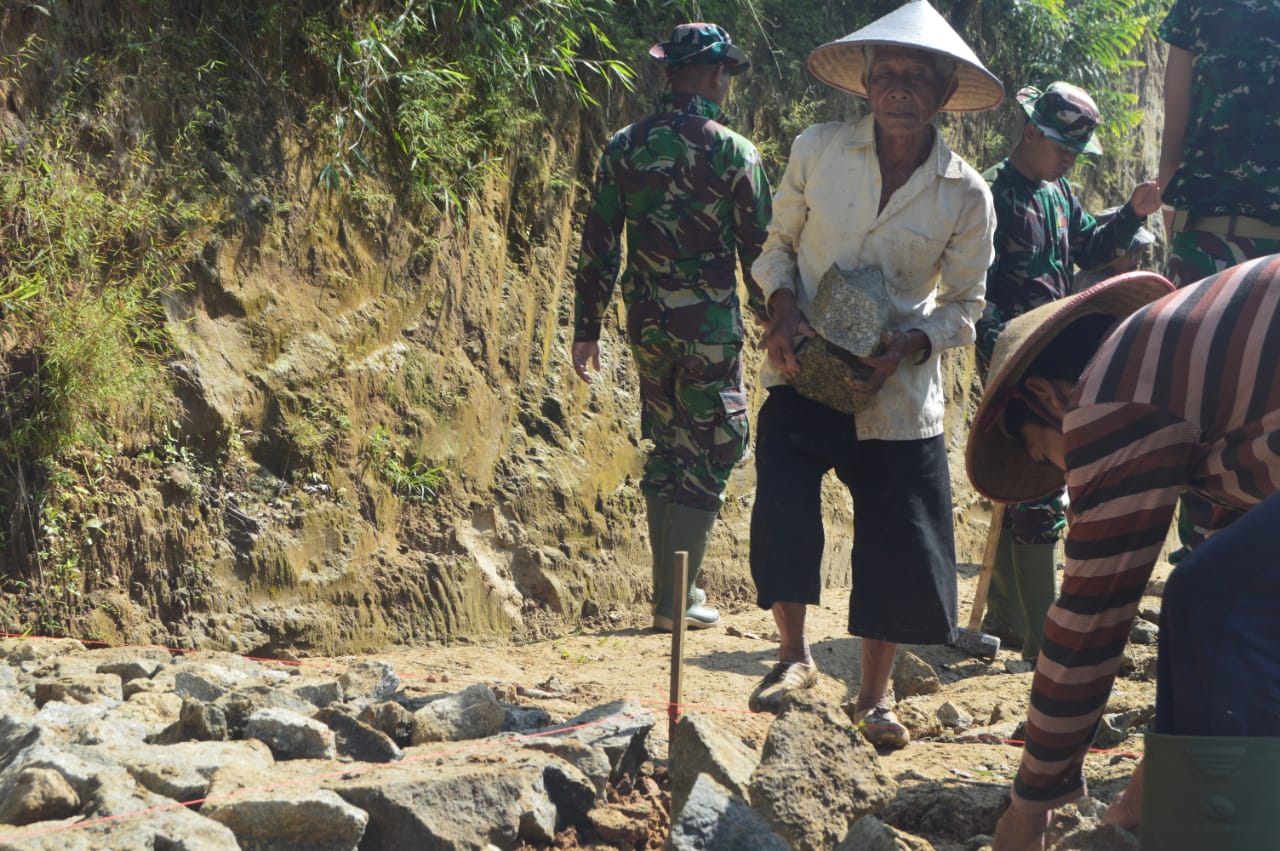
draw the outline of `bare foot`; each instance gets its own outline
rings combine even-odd
[[[1127,829],[1132,829],[1140,824],[1142,812],[1144,763],[1140,762],[1136,768],[1128,784],[1123,792],[1105,811],[1101,821],[1105,824],[1111,824]]]

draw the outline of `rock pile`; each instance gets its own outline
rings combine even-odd
[[[745,848],[808,851],[926,851],[934,846],[903,826],[980,848],[1008,800],[1000,783],[964,790],[939,783],[899,787],[837,707],[818,698],[794,698],[772,724],[759,752],[719,729],[707,717],[687,713],[676,727],[667,762],[671,794],[663,792],[647,740],[655,718],[635,701],[614,701],[555,724],[544,710],[515,702],[532,690],[476,683],[454,693],[412,695],[385,661],[361,660],[335,674],[216,652],[177,654],[158,648],[87,649],[79,640],[0,640],[0,851],[11,849],[251,849],[255,851],[347,851],[351,849],[471,849],[600,848],[735,851]],[[1081,835],[1054,848],[1126,847],[1117,833],[1099,837],[1094,801],[1065,809],[1055,823],[1055,833]],[[1144,719],[1132,712],[1110,720],[1117,736]],[[906,664],[900,685],[909,692],[911,666]],[[916,679],[932,672],[920,661]]]
[[[502,703],[487,685],[475,684],[458,693],[409,698],[391,667],[379,661],[361,661],[334,677],[308,675],[301,669],[211,651],[174,656],[162,649],[89,649],[75,640],[0,640],[0,723],[0,849],[273,849],[464,849],[547,844],[565,826],[587,825],[604,798],[607,783],[638,772],[653,718],[632,701],[607,704],[553,728],[542,710]]]

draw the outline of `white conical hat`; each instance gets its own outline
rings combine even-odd
[[[887,45],[913,48],[940,53],[957,61],[956,78],[959,86],[940,110],[950,112],[980,111],[998,106],[1004,99],[1004,90],[1000,81],[986,69],[969,47],[927,0],[913,0],[852,34],[820,46],[812,51],[808,59],[808,67],[815,77],[834,88],[867,97],[864,81],[865,65],[864,45]]]

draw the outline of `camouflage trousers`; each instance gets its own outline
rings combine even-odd
[[[1260,239],[1249,239],[1200,231],[1182,231],[1175,234],[1171,242],[1167,277],[1177,287],[1183,287],[1248,260],[1280,252],[1280,240]]]
[[[646,495],[664,498],[683,506],[705,510],[718,510],[732,468],[745,454],[749,437],[747,402],[743,382],[741,343],[706,343],[667,341],[632,344],[632,350],[639,375],[642,437],[652,442],[640,487]]]
[[[1066,525],[1065,512],[1061,492],[1032,502],[1011,504],[1006,509],[1002,528],[1011,534],[1013,543],[1023,545],[1048,544],[1057,543]]]
[[[1167,278],[1179,288],[1196,282],[1245,261],[1280,252],[1280,240],[1250,239],[1200,231],[1180,231],[1172,238]],[[1214,510],[1212,504],[1197,494],[1190,492],[1184,494],[1180,502],[1177,525],[1180,544],[1186,549],[1175,556],[1176,560],[1205,539]]]

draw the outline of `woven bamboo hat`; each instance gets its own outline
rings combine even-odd
[[[998,106],[1004,99],[1004,89],[999,80],[986,69],[969,47],[927,0],[913,0],[852,34],[820,46],[812,51],[808,59],[808,67],[815,77],[833,87],[863,97],[867,96],[864,80],[865,68],[864,46],[883,45],[913,48],[939,53],[956,61],[957,89],[942,107],[940,111],[955,112],[981,111]]]
[[[1078,294],[1042,306],[1012,319],[998,337],[991,361],[988,381],[971,426],[966,447],[966,466],[970,482],[979,493],[995,501],[1005,503],[1028,502],[1055,493],[1065,484],[1064,472],[1050,463],[1033,461],[1020,439],[1006,434],[1001,425],[1006,404],[1037,357],[1065,329],[1081,318],[1092,315],[1112,316],[1119,320],[1175,290],[1165,278],[1151,272],[1132,272],[1110,278]]]

